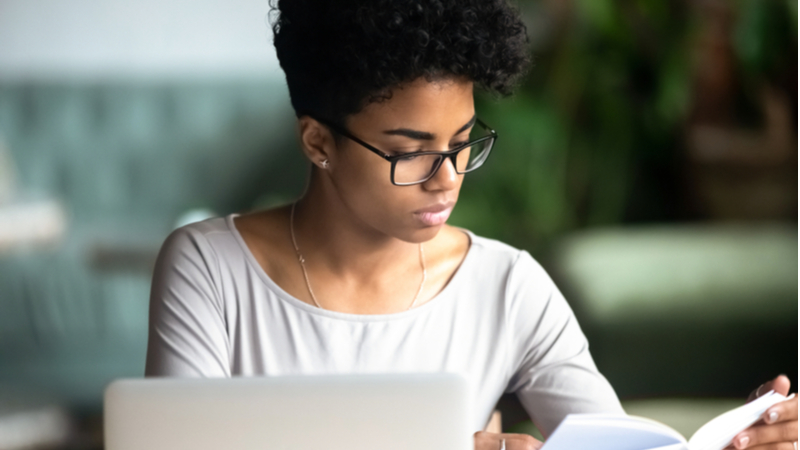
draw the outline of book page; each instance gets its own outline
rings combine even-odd
[[[676,432],[667,426],[651,420],[622,415],[582,414],[571,414],[566,417],[546,442],[541,450],[646,450],[669,446],[668,450],[679,450],[685,448],[685,439]]]
[[[677,443],[679,444],[674,444],[666,446],[648,449],[645,450],[688,450],[688,448],[687,444],[683,443]]]

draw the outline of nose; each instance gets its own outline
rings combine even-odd
[[[451,158],[445,157],[439,166],[435,174],[427,181],[422,186],[427,190],[452,190],[458,186],[459,179],[459,175],[456,171],[454,164]]]

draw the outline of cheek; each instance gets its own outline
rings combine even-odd
[[[337,160],[338,167],[333,179],[338,194],[344,204],[363,221],[375,228],[391,234],[397,234],[399,228],[408,228],[412,211],[422,206],[420,186],[396,186],[391,183],[390,178],[391,165],[380,157],[364,151],[365,155],[351,153],[360,149],[347,149],[348,154],[342,154]]]
[[[337,160],[338,166],[333,179],[342,201],[360,215],[367,213],[380,213],[384,215],[386,210],[390,211],[396,206],[402,195],[402,190],[392,184],[390,180],[391,165],[381,158],[366,151],[366,150],[346,148]]]
[[[390,167],[389,163],[365,150],[347,147],[341,150],[337,157],[337,167],[333,177],[336,186],[346,203],[351,204],[356,201],[362,201],[372,195],[370,193],[386,191],[392,186],[389,177]]]

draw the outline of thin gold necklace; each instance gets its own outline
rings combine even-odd
[[[304,277],[307,288],[314,303],[318,308],[323,309],[316,297],[312,289],[304,262],[306,262],[297,245],[293,226],[296,202],[292,204],[290,216],[290,231],[293,245],[297,255]],[[415,297],[408,309],[413,308],[417,302],[422,290],[427,277],[427,273],[424,252],[422,242],[419,245],[419,251],[423,277]]]

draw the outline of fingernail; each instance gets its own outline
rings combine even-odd
[[[749,436],[744,436],[738,439],[738,448],[741,449],[745,448],[749,443],[750,441]]]
[[[769,413],[767,417],[767,423],[771,424],[775,423],[778,419],[778,413],[777,411],[773,411]]]

